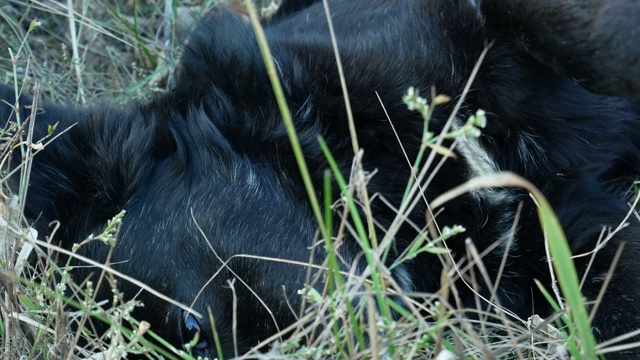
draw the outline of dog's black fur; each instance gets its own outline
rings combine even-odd
[[[221,266],[221,261],[241,253],[307,262],[317,228],[251,26],[238,15],[217,10],[195,29],[181,61],[180,75],[174,88],[150,102],[121,109],[106,105],[81,108],[46,105],[36,119],[36,139],[46,134],[46,125],[58,122],[61,129],[77,124],[34,157],[25,216],[38,221],[40,231],[47,234],[47,223],[58,219],[62,225],[56,237],[67,247],[100,230],[108,220],[124,208],[127,212],[111,262],[113,267],[188,305]],[[547,30],[578,15],[587,25],[572,29],[571,37],[587,39],[588,25],[598,16],[597,1],[577,15],[571,0],[550,19],[531,2],[522,2],[521,14],[512,11],[509,1],[417,0],[353,0],[329,1],[366,171],[378,170],[367,185],[371,194],[379,193],[397,207],[411,173],[388,117],[410,159],[414,159],[421,142],[423,119],[407,109],[400,99],[411,85],[428,94],[431,86],[457,100],[485,46],[494,40],[457,118],[465,119],[479,108],[488,112],[488,125],[479,139],[463,138],[456,147],[457,158],[449,158],[423,193],[429,200],[477,175],[506,170],[520,174],[538,186],[552,202],[575,254],[593,251],[603,227],[616,227],[631,209],[612,184],[640,170],[640,107],[631,100],[589,92],[567,76],[589,76],[591,90],[630,97],[637,94],[638,79],[631,78],[632,86],[610,84],[588,72],[595,65],[590,52],[570,43],[560,51],[555,45],[562,34]],[[320,189],[327,163],[317,144],[318,135],[326,139],[344,174],[349,174],[352,153],[343,98],[322,3],[289,1],[265,29],[316,189]],[[478,190],[444,205],[435,220],[441,225],[463,224],[466,233],[447,242],[457,259],[465,255],[464,240],[469,237],[480,251],[514,236],[496,300],[524,318],[534,313],[549,315],[551,310],[533,282],[536,278],[549,288],[551,280],[536,211],[527,194],[517,189]],[[640,328],[640,241],[640,227],[633,220],[600,251],[584,282],[583,293],[591,301],[597,296],[618,246],[626,246],[592,326],[601,341]],[[257,293],[274,315],[281,328],[295,321],[285,297],[297,308],[307,269],[292,265],[237,256],[228,266]],[[212,308],[225,356],[233,355],[231,328],[233,296],[226,281],[235,276],[224,270],[204,290],[193,307],[202,313]],[[269,312],[245,287],[236,282],[235,291],[243,309],[238,315],[238,347],[243,352],[277,330]],[[179,309],[143,291],[137,297],[146,304],[134,316],[152,323],[152,329],[178,345],[189,340]],[[406,290],[437,292],[442,264],[434,255],[422,255],[395,271]],[[483,258],[486,268],[495,280],[505,252],[502,244]],[[382,227],[389,225],[396,214],[377,199],[372,208]],[[396,235],[395,251],[403,251],[418,234],[407,225]],[[453,107],[449,105],[436,109],[430,130],[440,132]],[[81,253],[102,262],[108,247],[90,243]],[[343,245],[342,255],[348,262],[359,258],[359,246],[354,242]],[[426,204],[415,209],[410,220],[424,227]],[[0,98],[11,104],[15,102],[12,88],[1,86]],[[30,114],[31,99],[23,95],[19,101],[23,118]],[[123,281],[119,287],[131,297],[138,292],[137,287]],[[581,275],[587,270],[588,256],[575,259]],[[472,292],[461,289],[464,305],[473,306]],[[0,104],[0,118],[11,118],[12,107]],[[515,233],[510,232],[520,203],[524,205]],[[209,320],[199,320],[204,334],[212,334]],[[625,63],[612,55],[610,62],[618,72]],[[74,277],[83,279],[94,271],[79,268]],[[318,248],[312,261],[319,264],[325,256]],[[531,42],[530,34],[542,34]],[[574,61],[563,61],[568,53]]]
[[[542,0],[534,2],[523,0],[504,1],[499,0],[482,1],[482,9],[491,28],[513,38],[518,46],[559,72],[568,75],[587,88],[600,93],[636,98],[640,97],[640,47],[635,46],[631,39],[638,36],[637,21],[640,17],[640,5],[634,0],[568,0],[564,1]]]

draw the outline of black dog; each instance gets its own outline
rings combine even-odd
[[[486,46],[493,41],[456,118],[465,119],[479,109],[486,110],[488,122],[480,138],[464,137],[456,144],[456,157],[447,160],[423,193],[428,201],[473,177],[510,169],[534,183],[550,199],[576,255],[594,250],[603,227],[616,227],[631,209],[612,184],[640,171],[640,109],[634,101],[609,95],[636,97],[639,84],[633,49],[617,51],[625,36],[604,34],[593,45],[610,56],[593,56],[593,51],[581,47],[607,1],[592,1],[579,10],[571,1],[556,1],[558,8],[536,2],[437,0],[353,0],[329,2],[366,171],[378,170],[368,183],[369,193],[378,193],[397,207],[412,172],[397,139],[413,162],[421,143],[423,119],[401,102],[410,85],[427,95],[432,87],[455,100],[436,109],[429,130],[439,134]],[[112,260],[113,267],[188,305],[221,266],[220,259],[245,254],[307,262],[317,227],[251,26],[238,15],[221,10],[203,20],[193,33],[182,59],[179,79],[173,89],[149,103],[125,109],[101,106],[83,109],[46,105],[36,119],[36,138],[44,136],[48,124],[60,122],[59,129],[78,123],[34,158],[25,213],[46,233],[48,223],[58,219],[62,225],[56,237],[68,246],[103,228],[106,221],[125,208],[127,213]],[[265,29],[316,189],[321,189],[327,162],[316,140],[324,137],[345,175],[349,174],[353,156],[343,97],[323,5],[314,1],[288,1]],[[550,288],[551,278],[535,206],[524,191],[513,189],[478,190],[447,203],[435,217],[439,225],[463,225],[467,232],[446,242],[457,260],[465,255],[465,238],[472,239],[479,252],[513,237],[509,252],[500,244],[482,260],[495,281],[504,256],[508,256],[497,297],[501,305],[525,318],[533,313],[548,314],[552,311],[534,283],[535,278]],[[266,304],[281,326],[295,321],[285,297],[297,308],[307,269],[293,265],[238,256],[228,266],[262,299],[262,303],[242,285],[235,288],[243,310],[237,315],[238,349],[246,350],[277,331]],[[592,326],[601,341],[640,328],[640,226],[632,222],[599,251],[582,290],[589,300],[596,299],[620,243],[626,246]],[[146,304],[133,315],[152,323],[152,329],[178,345],[190,341],[194,317],[144,291],[137,296]],[[204,288],[193,308],[203,313],[212,308],[225,356],[232,356],[232,295],[226,280],[235,277],[226,269]],[[394,275],[406,290],[438,292],[442,263],[434,255],[422,255],[396,269]],[[399,229],[390,262],[408,247],[418,234],[412,226]],[[373,200],[373,212],[382,229],[392,222],[396,213],[380,200]],[[216,354],[207,317],[197,323],[203,332],[202,354]],[[349,262],[359,260],[360,248],[355,241],[344,244],[341,255]],[[108,248],[100,244],[86,246],[81,253],[102,262]],[[424,229],[426,204],[418,204],[409,220]],[[15,101],[12,88],[1,86],[0,98],[12,105]],[[619,12],[620,24],[637,24],[634,12]],[[29,116],[31,100],[24,95],[19,101],[22,118]],[[581,276],[585,273],[590,257],[575,259]],[[122,281],[119,288],[133,297],[138,287]],[[14,109],[0,104],[0,118],[9,120]],[[465,305],[473,306],[472,292],[460,290]],[[552,31],[567,22],[578,25],[564,32]],[[312,261],[321,265],[326,255],[318,249]],[[628,83],[610,82],[599,68]],[[519,204],[524,204],[516,229],[512,230]],[[79,269],[74,276],[81,280],[93,271]],[[584,89],[571,76],[597,93]]]

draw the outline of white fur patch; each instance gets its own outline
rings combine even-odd
[[[481,201],[495,207],[502,208],[504,212],[500,215],[498,219],[493,219],[491,224],[498,228],[499,236],[495,241],[500,242],[493,255],[504,256],[507,249],[508,240],[513,239],[510,250],[514,250],[517,245],[516,239],[517,229],[513,229],[513,223],[515,220],[515,208],[514,210],[515,196],[511,190],[502,188],[498,189],[492,188],[478,188],[471,191],[471,195],[477,202]],[[468,177],[472,178],[495,174],[501,171],[498,165],[494,159],[481,144],[480,138],[465,136],[458,140],[457,150],[467,165]],[[518,144],[518,151],[520,156],[533,157],[532,153],[529,150],[532,139],[528,137],[520,137]],[[531,157],[530,161],[536,160]]]
[[[465,136],[459,139],[457,146],[457,150],[463,158],[468,167],[469,178],[479,177],[498,173],[500,169],[495,161],[491,156],[484,148],[481,144],[479,138]],[[471,190],[471,195],[478,199],[482,199],[493,205],[496,205],[510,202],[513,200],[509,191],[505,189],[481,188]]]

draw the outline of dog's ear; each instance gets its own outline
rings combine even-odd
[[[159,134],[150,129],[156,128],[144,122],[139,113],[129,109],[120,109],[102,104],[86,108],[52,105],[39,98],[35,101],[30,95],[21,94],[17,102],[14,87],[0,83],[0,122],[11,131],[4,134],[6,141],[10,133],[14,138],[5,142],[5,151],[13,150],[9,163],[11,171],[15,169],[23,162],[22,150],[28,143],[24,141],[31,136],[32,152],[36,154],[31,163],[30,177],[25,214],[30,219],[37,219],[43,227],[55,219],[67,224],[68,218],[74,211],[81,213],[87,209],[94,209],[83,214],[86,225],[104,223],[121,210],[124,203],[139,183],[149,165],[149,154],[153,154],[152,144],[158,143]],[[15,191],[20,180],[18,171],[8,179],[9,186]],[[71,241],[76,238],[63,236],[59,238]],[[77,232],[82,233],[80,229],[83,225],[78,225]],[[130,134],[143,134],[136,137]]]
[[[284,0],[278,8],[271,20],[277,20],[280,18],[285,17],[291,14],[302,10],[318,2],[323,2],[320,0]]]
[[[640,2],[631,0],[481,0],[480,7],[489,28],[495,31],[495,36],[507,36],[522,49],[560,73],[568,75],[588,89],[598,93],[640,98],[640,44],[637,39],[640,34]]]
[[[264,64],[257,45],[252,27],[242,15],[223,8],[215,10],[205,16],[198,24],[190,35],[178,68],[178,77],[175,91],[185,98],[199,98],[205,93],[209,93],[214,87],[223,91],[229,96],[236,98],[253,90],[252,85],[256,83],[268,84]]]

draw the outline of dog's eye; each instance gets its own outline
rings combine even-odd
[[[197,320],[192,314],[182,311],[182,336],[183,344],[191,344],[191,355],[197,358],[210,358],[209,347],[206,336]],[[194,345],[193,343],[196,338],[198,342]]]

